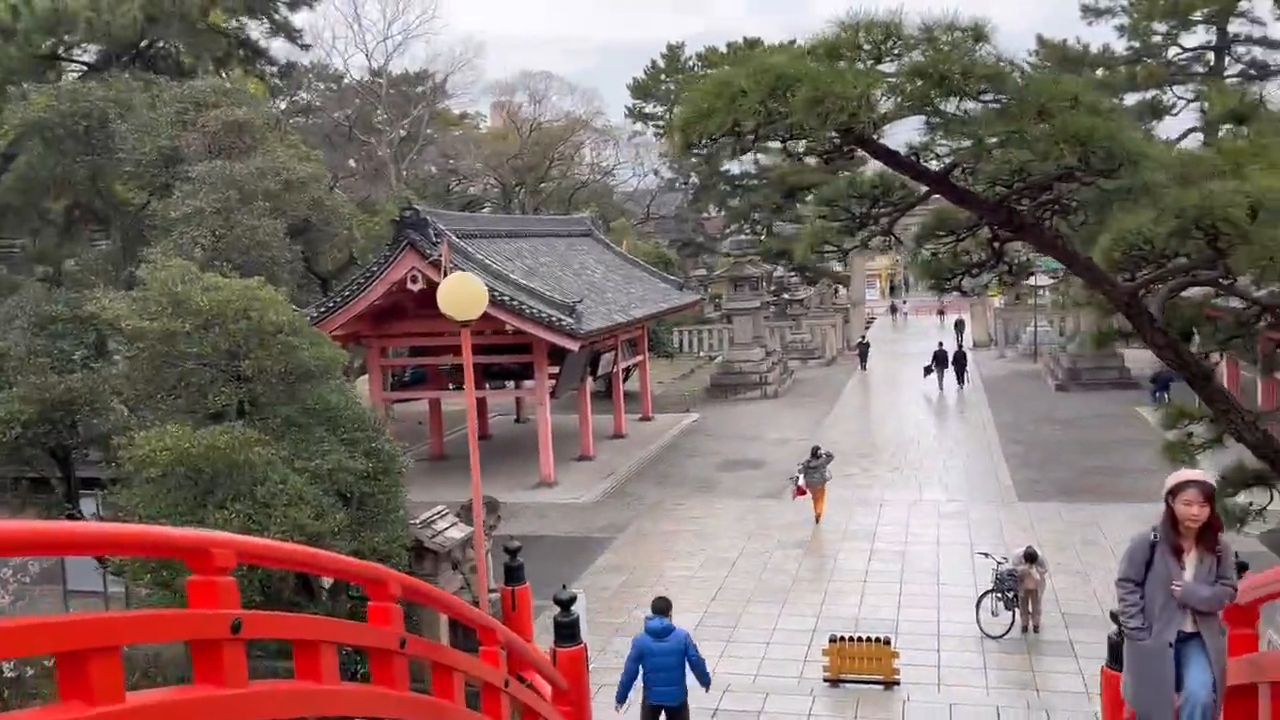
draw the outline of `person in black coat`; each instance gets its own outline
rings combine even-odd
[[[861,371],[866,371],[871,346],[865,335],[862,335],[856,344],[855,348],[859,362]]]
[[[937,348],[932,354],[931,363],[933,369],[933,373],[936,377],[939,390],[943,390],[945,373],[949,365],[950,361],[949,355],[945,349],[943,342],[939,342]]]
[[[963,347],[959,345],[952,355],[951,360],[952,369],[955,376],[958,387],[963,388],[967,381],[967,367],[968,361],[967,354]]]

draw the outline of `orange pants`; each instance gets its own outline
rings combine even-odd
[[[811,497],[814,511],[815,519],[821,519],[825,509],[826,490],[825,485],[821,487],[809,487],[808,491]]]

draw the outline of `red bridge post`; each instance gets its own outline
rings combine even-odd
[[[550,655],[553,664],[566,681],[566,688],[554,689],[552,695],[552,703],[566,720],[592,720],[591,690],[589,672],[588,650],[582,638],[580,617],[573,607],[577,600],[577,595],[563,586],[553,597],[553,601],[560,611],[553,617],[554,640]]]
[[[1260,647],[1258,628],[1260,620],[1260,604],[1233,604],[1224,609],[1222,617],[1227,629],[1227,642],[1228,660],[1258,652]],[[1259,694],[1257,686],[1229,686],[1223,696],[1224,707],[1223,720],[1252,720],[1259,717]]]
[[[519,556],[524,546],[516,540],[510,540],[503,545],[503,552],[508,556],[503,565],[504,584],[501,590],[502,612],[502,623],[527,642],[533,642],[534,636],[533,591],[527,580],[523,559]]]
[[[1124,638],[1117,612],[1113,609],[1109,615],[1116,627],[1107,637],[1107,654],[1106,661],[1101,670],[1101,720],[1125,720],[1126,708],[1122,691],[1122,681]]]

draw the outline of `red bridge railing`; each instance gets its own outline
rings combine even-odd
[[[1222,613],[1227,630],[1228,663],[1226,687],[1223,692],[1223,720],[1280,720],[1280,650],[1261,651],[1259,626],[1262,606],[1280,599],[1280,567],[1250,575],[1241,580],[1236,601]],[[1101,670],[1102,720],[1128,720],[1133,717],[1121,696],[1122,658],[1123,637],[1116,630],[1108,640],[1108,661]]]
[[[586,654],[572,592],[557,593],[556,641],[549,654],[533,645],[532,592],[524,577],[518,544],[507,547],[502,622],[428,583],[376,564],[309,547],[212,531],[109,523],[46,521],[0,521],[0,557],[100,557],[179,561],[187,567],[187,608],[0,618],[0,658],[12,660],[52,656],[57,689],[57,701],[35,708],[0,713],[0,718],[34,720],[89,718],[100,720],[268,720],[308,717],[465,720],[509,720],[515,708],[523,719],[591,720]],[[359,586],[368,598],[367,623],[299,613],[244,610],[234,572],[241,565],[331,578]],[[192,684],[137,691],[126,688],[124,649],[128,646],[185,643],[191,660]],[[474,629],[479,639],[478,657],[405,631],[405,604],[423,606]],[[249,680],[248,642],[283,641],[292,647],[292,680]],[[339,649],[354,648],[367,656],[370,682],[344,682],[340,676]],[[430,694],[410,690],[410,661],[424,664],[430,669]],[[479,712],[467,708],[465,684],[479,687]]]

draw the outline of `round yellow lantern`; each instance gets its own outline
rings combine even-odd
[[[484,314],[489,302],[489,291],[484,282],[475,274],[464,271],[457,271],[449,274],[442,280],[437,289],[436,298],[438,307],[444,315],[459,323],[468,323],[476,321]]]

